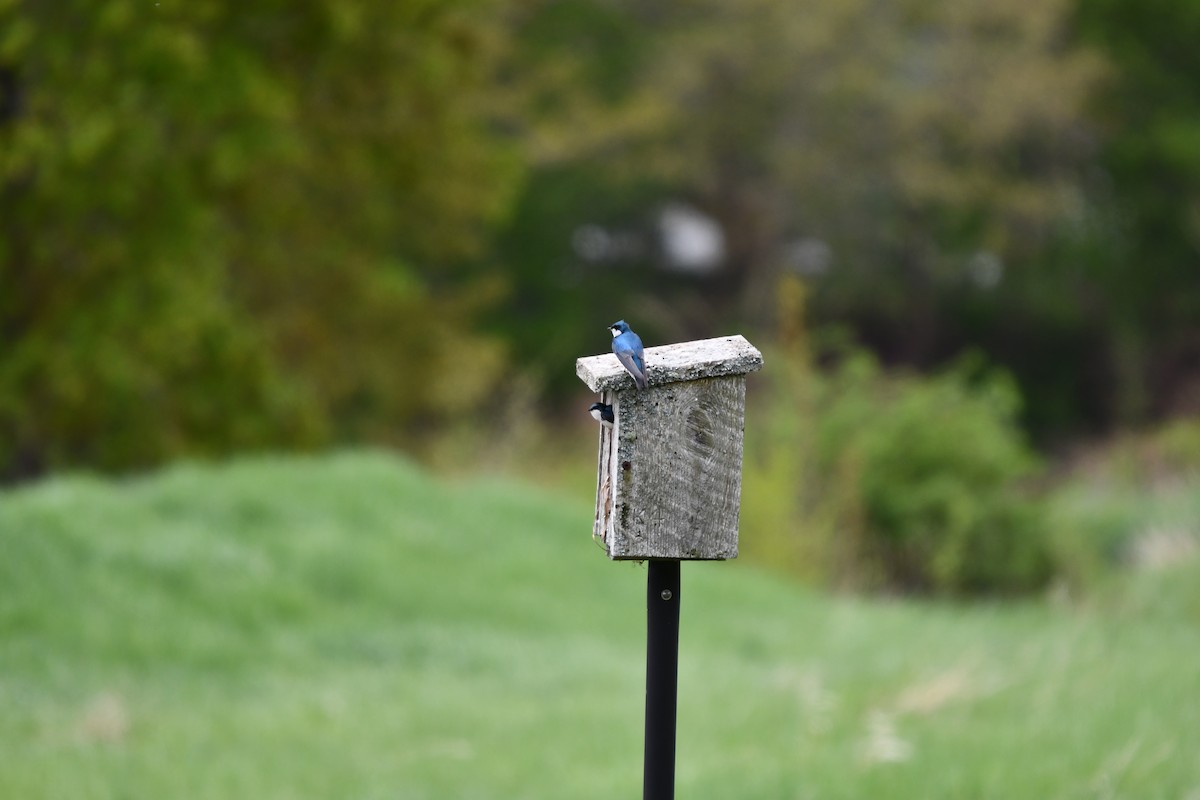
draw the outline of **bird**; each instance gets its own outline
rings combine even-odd
[[[592,417],[606,427],[612,428],[615,420],[612,406],[598,402],[590,406],[589,411]]]
[[[634,379],[636,387],[640,390],[647,388],[647,374],[645,365],[642,341],[623,319],[610,325],[609,329],[613,336],[612,347],[614,353],[624,368]]]

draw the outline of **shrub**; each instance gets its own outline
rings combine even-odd
[[[748,466],[747,505],[764,499],[774,510],[774,531],[748,529],[751,536],[767,535],[770,545],[761,549],[770,557],[804,561],[802,572],[836,583],[914,591],[963,594],[1024,591],[1043,585],[1052,573],[1043,506],[1026,485],[1039,468],[1017,425],[1019,398],[1010,378],[969,359],[934,377],[887,376],[869,355],[854,354],[825,375],[792,364],[786,377],[769,387],[766,413],[777,433],[787,428],[775,418],[783,417],[798,432],[794,437],[751,438],[751,447],[786,452],[755,456]],[[768,498],[751,487],[759,477],[783,497]],[[757,510],[747,508],[747,522],[753,527],[759,520]],[[778,540],[781,535],[796,539],[790,546]]]

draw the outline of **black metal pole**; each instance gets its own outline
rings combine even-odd
[[[680,562],[676,560],[650,560],[648,566],[647,618],[647,670],[643,800],[673,800],[676,732],[680,584]]]

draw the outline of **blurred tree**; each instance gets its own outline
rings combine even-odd
[[[307,0],[285,6],[175,0],[35,3],[5,0],[0,10],[0,475],[17,476],[60,465],[135,466],[173,455],[266,444],[307,444],[332,436],[395,436],[421,421],[459,413],[477,403],[503,360],[496,342],[470,334],[469,321],[495,290],[459,281],[453,264],[478,253],[486,231],[508,203],[519,165],[487,121],[483,102],[501,50],[491,1]]]
[[[1200,254],[1200,54],[1194,45],[1200,35],[1200,8],[1194,4],[1121,0],[1079,0],[1077,14],[1083,39],[1101,49],[1117,68],[1096,106],[1106,136],[1102,164],[1091,193],[1093,222],[1073,244],[1097,268],[1090,283],[1097,313],[1104,319],[1116,391],[1114,417],[1127,422],[1140,421],[1150,414],[1172,410],[1200,411]]]
[[[661,82],[687,107],[704,110],[672,130],[670,150],[697,203],[721,220],[730,237],[728,269],[713,288],[717,297],[736,297],[743,313],[757,315],[769,308],[777,270],[789,266],[820,276],[812,310],[817,321],[857,319],[862,326],[896,325],[892,354],[917,362],[930,356],[938,341],[938,291],[970,281],[975,255],[1018,270],[1077,202],[1085,99],[1099,69],[1095,59],[1065,46],[1066,1],[1006,4],[917,0],[884,6],[863,0],[808,4],[803,10],[781,0],[757,0],[754,14],[719,3],[695,0],[674,32],[675,52],[687,54],[660,69]],[[828,248],[823,259],[808,258],[819,244]]]
[[[530,45],[527,66],[551,77],[571,75],[539,105],[528,137],[535,168],[518,208],[505,256],[530,270],[517,278],[517,307],[597,323],[600,317],[640,315],[652,341],[656,328],[670,336],[706,334],[727,323],[760,324],[772,314],[774,289],[781,271],[796,270],[813,282],[812,320],[848,323],[886,357],[924,364],[944,359],[962,344],[969,320],[964,293],[986,290],[1039,268],[1036,258],[1079,209],[1082,171],[1093,151],[1083,106],[1102,71],[1098,58],[1068,45],[1068,0],[1006,4],[917,0],[884,5],[863,0],[802,3],[760,0],[732,4],[703,0],[639,3],[577,1],[532,5],[530,22],[519,30]],[[659,213],[670,202],[682,202],[716,221],[723,235],[721,264],[713,272],[671,272],[662,252]],[[554,359],[574,336],[559,322]],[[539,228],[539,215],[550,207],[556,224]],[[574,352],[586,351],[591,337],[576,342]]]

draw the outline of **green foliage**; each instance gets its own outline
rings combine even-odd
[[[833,370],[817,371],[806,366],[802,357],[780,353],[768,360],[782,375],[768,384],[752,415],[767,418],[760,433],[749,425],[745,515],[749,554],[796,570],[818,581],[920,592],[975,594],[1019,592],[1042,587],[1053,572],[1044,509],[1026,485],[1038,466],[1017,425],[1018,397],[1011,380],[999,373],[984,371],[971,359],[930,378],[884,374],[872,357],[860,352],[848,355]]]
[[[603,13],[608,23],[590,39],[576,36],[556,61],[568,75],[574,59],[603,58],[614,74],[636,76],[613,83],[578,80],[579,97],[554,106],[558,121],[569,118],[578,134],[553,149],[555,170],[567,163],[594,164],[599,154],[609,174],[634,186],[654,175],[666,195],[689,200],[720,221],[730,241],[724,274],[700,288],[710,308],[763,311],[786,245],[803,236],[831,244],[839,268],[829,274],[827,298],[841,310],[887,305],[933,285],[960,283],[965,257],[983,248],[1006,257],[1024,255],[1072,208],[1069,199],[1081,154],[1077,141],[1085,100],[1100,71],[1095,56],[1063,44],[1070,7],[1067,0],[1005,7],[947,2],[902,3],[882,10],[860,0],[800,3],[754,0],[735,5],[698,0],[647,10],[618,4],[578,2],[547,6],[542,15],[581,21]],[[609,101],[586,127],[572,116],[601,94]],[[538,45],[538,25],[526,33]]]
[[[1200,58],[1191,44],[1200,32],[1200,10],[1195,4],[1128,0],[1077,0],[1074,12],[1075,38],[1105,62],[1104,78],[1093,92],[1089,107],[1091,156],[1076,193],[1077,210],[1012,289],[993,303],[991,333],[980,342],[1014,366],[1026,387],[1033,423],[1058,435],[1142,424],[1192,407],[1188,399],[1197,349],[1194,333],[1200,323],[1200,294],[1195,289],[1195,264],[1200,238],[1197,211],[1200,206],[1200,81]],[[1035,344],[1020,348],[1021,338]],[[1051,358],[1042,350],[1049,343]]]
[[[845,459],[854,465],[863,508],[865,557],[874,562],[889,584],[907,588],[965,593],[1024,590],[1041,586],[1049,575],[1045,524],[1038,507],[1020,488],[1019,481],[1032,475],[1033,461],[1016,424],[1017,394],[1009,379],[995,374],[973,378],[969,363],[930,378],[883,379],[861,355],[838,370],[828,386],[817,441],[818,467],[838,471]],[[861,404],[842,404],[842,398],[862,396]]]
[[[197,1],[0,0],[0,479],[66,465],[129,468],[184,454],[362,440],[410,443],[428,428],[467,429],[514,365],[539,390],[562,397],[577,386],[567,366],[576,355],[604,349],[602,326],[618,316],[637,320],[649,344],[708,335],[736,320],[759,324],[781,274],[794,267],[813,280],[815,324],[844,323],[885,360],[932,368],[970,344],[1021,381],[1025,423],[1046,437],[1187,406],[1183,376],[1195,357],[1198,152],[1193,9],[1179,4],[1092,0],[1007,4],[921,0],[880,7],[864,0],[643,3],[603,0],[300,0],[285,7]],[[726,260],[712,275],[674,274],[656,245],[656,215],[666,202],[688,202],[717,221],[725,235]],[[590,231],[610,244],[599,257],[577,244]]]
[[[1135,261],[1094,241],[1086,252],[1063,244],[1088,226],[1118,228],[1121,220],[1094,216],[1090,201],[1100,134],[1087,106],[1110,73],[1101,56],[1074,41],[1072,0],[1043,3],[901,2],[882,8],[862,0],[718,3],[705,0],[653,5],[575,0],[525,6],[522,66],[532,75],[525,141],[533,171],[504,240],[504,259],[513,266],[514,294],[499,324],[559,390],[570,382],[563,359],[590,350],[584,330],[611,316],[643,317],[642,329],[655,342],[711,334],[725,324],[760,325],[780,273],[796,266],[814,279],[814,323],[851,325],[860,341],[887,360],[931,369],[966,347],[978,349],[1016,374],[1027,402],[1023,422],[1043,436],[1103,425],[1137,381],[1112,381],[1117,356],[1106,351],[1114,332],[1091,300],[1113,294],[1099,275],[1112,267],[1136,282]],[[654,245],[655,216],[667,201],[693,204],[720,224],[728,251],[720,271],[704,276],[670,274]],[[597,261],[573,251],[570,238],[587,224],[636,244]]]
[[[345,453],[318,459],[247,459],[217,467],[182,465],[134,481],[58,476],[24,490],[0,493],[0,708],[0,796],[25,800],[148,798],[300,800],[337,797],[595,799],[638,796],[645,650],[645,570],[608,562],[590,540],[590,508],[508,480],[441,481],[383,453]],[[1091,797],[1101,782],[1120,798],[1185,797],[1200,781],[1196,759],[1163,755],[1200,749],[1191,671],[1180,667],[1200,660],[1199,607],[1128,604],[1120,615],[1032,603],[949,604],[820,596],[745,563],[685,565],[679,684],[678,794],[699,800],[772,800],[798,796],[938,800]],[[1181,601],[1197,597],[1195,568],[1169,587]]]
[[[1164,2],[1139,3],[1128,0],[1078,0],[1078,22],[1082,39],[1103,52],[1115,67],[1096,106],[1107,127],[1102,162],[1111,185],[1095,199],[1120,216],[1121,226],[1103,231],[1103,240],[1131,261],[1102,276],[1109,285],[1112,315],[1153,323],[1146,315],[1156,315],[1162,333],[1179,333],[1175,326],[1200,319],[1200,303],[1194,294],[1169,291],[1186,274],[1191,274],[1200,232],[1196,218],[1196,205],[1200,200],[1200,152],[1195,145],[1200,128],[1200,57],[1190,45],[1200,33],[1200,10],[1193,5]]]
[[[98,8],[89,2],[5,3],[0,22],[0,461],[0,475],[21,475],[67,464],[130,468],[177,455],[264,445],[302,445],[337,438],[397,438],[421,419],[456,415],[478,404],[500,367],[502,347],[471,332],[471,322],[496,293],[487,280],[466,287],[450,267],[479,251],[488,229],[507,206],[518,169],[507,147],[487,125],[486,90],[501,53],[488,0],[445,3],[308,0],[286,6],[113,0]]]

